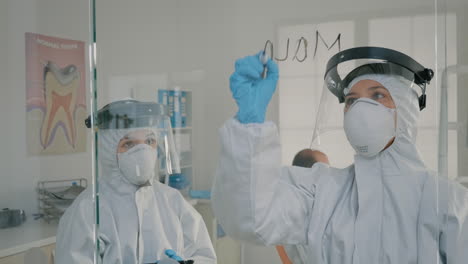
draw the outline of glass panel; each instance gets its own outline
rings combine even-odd
[[[154,150],[144,140],[138,144],[143,151],[118,151],[135,129],[141,132],[142,126],[124,127],[131,130],[109,136],[106,129],[97,129],[98,194],[100,198],[99,237],[101,257],[106,261],[114,261],[151,263],[169,257],[164,250],[171,249],[185,259],[213,258],[210,239],[220,263],[281,263],[282,253],[274,247],[252,247],[233,239],[233,231],[221,228],[228,221],[211,211],[210,193],[221,152],[218,131],[223,122],[236,114],[237,107],[229,89],[229,78],[233,71],[235,60],[265,49],[279,65],[280,74],[277,91],[268,107],[267,119],[277,123],[282,147],[281,164],[289,166],[298,150],[317,146],[326,153],[333,167],[344,168],[355,162],[355,151],[348,142],[344,127],[343,104],[323,86],[327,61],[337,52],[361,46],[380,46],[404,53],[435,73],[435,77],[427,87],[427,101],[425,110],[397,117],[412,125],[411,138],[402,146],[410,149],[382,167],[388,177],[381,179],[383,185],[373,186],[375,178],[360,179],[361,171],[354,175],[362,188],[347,186],[356,195],[343,198],[351,203],[349,221],[341,219],[337,203],[316,203],[330,209],[330,214],[313,218],[324,225],[319,239],[307,234],[307,246],[285,247],[293,262],[351,263],[351,259],[365,260],[372,257],[374,243],[357,246],[359,239],[379,241],[375,252],[382,252],[380,256],[396,263],[413,262],[433,263],[450,258],[454,252],[439,246],[439,237],[423,227],[439,228],[439,209],[448,209],[452,204],[445,200],[437,200],[450,184],[428,175],[428,169],[438,175],[462,180],[466,157],[462,155],[466,138],[466,112],[463,92],[457,87],[465,82],[463,73],[448,71],[445,78],[443,73],[450,65],[462,63],[464,27],[466,4],[437,1],[397,1],[382,3],[371,1],[213,1],[140,1],[109,0],[96,2],[97,70],[97,96],[94,117],[98,118],[100,109],[121,100],[137,100],[156,107],[165,106],[164,114],[149,119],[166,120],[143,126],[145,132],[153,131],[157,145],[173,135],[173,143]],[[327,96],[326,129],[320,132],[320,144],[314,144],[313,134],[321,115],[319,107]],[[415,85],[394,96],[395,100],[415,102],[414,91],[421,95],[422,91]],[[195,228],[202,230],[188,242],[182,238]],[[138,183],[134,180],[144,174],[142,168],[149,168],[148,179]],[[447,112],[443,111],[444,83],[447,87]],[[343,252],[335,252],[335,242],[345,244]],[[368,190],[369,201],[346,199],[364,197]],[[270,232],[292,224],[285,221]],[[114,254],[113,247],[129,249]],[[270,187],[267,183],[264,188],[258,187],[259,194]],[[414,234],[429,233],[427,237],[419,238]],[[376,223],[370,215],[383,217]],[[442,120],[445,113],[448,120],[445,127]],[[330,192],[332,182],[322,192]],[[369,222],[361,219],[366,211]],[[396,102],[397,113],[403,103]],[[362,246],[366,253],[354,249]],[[106,164],[106,156],[114,161]],[[201,213],[204,221],[196,221]],[[167,170],[173,166],[181,170]],[[371,234],[378,234],[381,239],[377,239]],[[134,158],[130,153],[144,157]],[[352,209],[359,208],[362,215]]]
[[[104,255],[104,261],[115,262],[119,260],[125,263],[152,263],[169,257],[164,250],[171,249],[185,259],[192,259],[199,262],[213,263],[214,253],[212,243],[219,232],[208,201],[212,178],[211,174],[215,167],[214,154],[217,147],[215,142],[207,139],[216,137],[217,124],[211,122],[214,114],[224,119],[225,101],[215,99],[225,91],[211,89],[228,79],[226,68],[218,68],[219,60],[226,59],[226,66],[232,62],[215,53],[225,52],[225,48],[215,51],[219,41],[209,42],[216,34],[212,29],[221,32],[223,27],[212,22],[222,20],[225,14],[207,13],[201,16],[190,16],[192,8],[200,11],[214,3],[204,2],[200,6],[190,3],[181,9],[182,2],[167,1],[155,2],[137,1],[133,3],[125,1],[99,1],[96,6],[97,60],[97,114],[103,106],[116,101],[130,98],[153,105],[164,106],[165,110],[160,117],[169,119],[171,130],[164,126],[166,135],[173,135],[174,142],[173,155],[180,170],[170,171],[164,169],[166,161],[160,156],[162,152],[158,149],[155,157],[150,148],[140,144],[135,147],[147,149],[148,163],[156,162],[154,172],[142,183],[136,182],[137,168],[144,167],[141,163],[125,166],[135,153],[131,151],[118,153],[115,148],[129,132],[143,129],[132,127],[121,133],[119,129],[98,130],[98,158],[95,163],[99,164],[100,232],[103,236],[112,237],[111,241],[99,240],[102,252],[108,252],[113,245],[129,249],[119,255]],[[233,261],[240,258],[240,245],[226,237],[219,245]],[[157,125],[145,129],[157,132],[163,127]],[[116,157],[115,163],[104,163],[107,158]],[[207,97],[207,92],[212,92],[211,99]],[[197,213],[192,207],[196,203]],[[161,141],[161,137],[156,137],[157,142]],[[200,213],[205,221],[200,221]],[[206,30],[199,30],[206,26]]]
[[[0,263],[53,263],[53,252],[56,247],[57,256],[63,253],[60,249],[77,236],[65,236],[57,231],[59,221],[64,213],[85,188],[93,187],[92,163],[93,164],[91,131],[85,127],[84,122],[90,111],[90,99],[88,47],[89,41],[89,17],[90,7],[87,1],[38,0],[12,1],[0,1],[0,64],[1,110],[0,119],[2,123],[0,165],[2,172],[0,187],[0,208],[4,208],[0,213]],[[91,239],[89,254],[94,255],[93,241]],[[92,199],[89,204],[89,211],[94,213]],[[88,226],[94,227],[94,218],[90,218]]]
[[[440,247],[448,262],[464,262],[468,257],[467,252],[462,249],[467,247],[466,243],[468,236],[466,220],[459,220],[468,216],[466,210],[459,210],[467,205],[468,197],[465,189],[468,185],[467,177],[468,171],[466,165],[468,149],[467,125],[468,109],[465,102],[468,98],[467,88],[462,84],[468,80],[467,39],[466,19],[468,12],[468,4],[462,1],[446,0],[448,1],[438,1],[437,46],[438,75],[439,79],[437,84],[440,96],[439,128],[438,133],[439,140],[438,149],[438,170],[439,176],[451,179],[445,183],[439,185],[439,213],[443,217],[442,231]],[[458,237],[460,243],[455,243],[452,237]],[[459,223],[454,225],[455,221]]]

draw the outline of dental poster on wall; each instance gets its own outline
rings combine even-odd
[[[83,122],[87,116],[85,77],[85,42],[59,38],[31,33],[25,33],[26,49],[26,104],[27,138],[28,154],[33,155],[44,155],[73,153],[86,151],[86,128]]]

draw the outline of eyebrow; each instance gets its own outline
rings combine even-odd
[[[374,86],[370,87],[366,90],[375,90],[380,88],[387,89],[385,87],[381,86]]]
[[[127,135],[123,137],[123,139],[128,140],[129,140],[138,139],[129,135]],[[155,133],[153,132],[149,132],[149,133],[145,135],[145,138],[151,137],[155,137]]]

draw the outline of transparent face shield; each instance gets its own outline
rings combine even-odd
[[[167,115],[167,110],[163,105],[152,103],[141,102],[133,100],[125,100],[111,103],[99,110],[94,120],[93,126],[97,128],[99,145],[98,154],[100,162],[102,177],[114,177],[113,172],[117,171],[129,182],[136,185],[145,185],[148,181],[166,179],[171,174],[180,173],[179,160],[175,147],[170,119]],[[91,120],[89,117],[86,121],[86,126],[91,127]]]
[[[377,109],[390,109],[395,112],[395,138],[403,135],[414,142],[416,136],[419,111],[425,107],[425,82],[421,82],[413,72],[400,64],[392,63],[385,59],[368,58],[360,58],[355,54],[346,53],[348,50],[337,54],[331,58],[327,68],[324,85],[317,113],[317,117],[310,148],[319,150],[327,155],[331,164],[336,167],[345,167],[352,164],[358,148],[355,143],[352,147],[349,138],[350,134],[367,132],[371,134],[361,138],[365,141],[372,141],[380,136],[378,124],[365,124],[358,127],[348,126],[348,132],[344,129],[345,117],[349,110],[360,101],[376,102]],[[347,122],[353,124],[353,119],[357,120],[366,115],[373,115],[370,120],[380,119],[375,113],[364,112],[359,114],[354,113],[347,118]],[[370,54],[360,54],[360,56],[365,57]],[[372,51],[371,47],[367,52]]]

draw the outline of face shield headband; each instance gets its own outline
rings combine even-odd
[[[110,103],[95,113],[89,116],[85,121],[86,126],[89,128],[93,127],[98,134],[105,131],[131,131],[141,129],[148,129],[154,131],[157,144],[157,156],[161,163],[160,165],[161,169],[169,174],[176,173],[180,173],[179,157],[175,145],[170,119],[168,115],[167,106],[160,104],[149,102],[142,102],[134,100],[123,100]],[[115,140],[118,142],[124,134]]]
[[[385,74],[398,75],[418,85],[421,89],[421,94],[419,97],[419,107],[422,111],[426,105],[426,85],[429,84],[434,74],[432,70],[424,67],[409,56],[397,51],[389,49],[377,47],[358,47],[342,51],[336,54],[328,60],[325,76],[325,84],[330,92],[332,92],[338,99],[340,103],[344,103],[346,90],[353,79],[364,74]],[[342,77],[338,71],[338,65],[348,61],[368,60],[370,63],[359,66]]]
[[[99,129],[124,129],[146,127],[153,127],[158,123],[161,116],[167,115],[167,109],[164,105],[150,102],[142,102],[134,100],[121,100],[108,104],[98,111],[96,115],[94,115],[92,121],[90,116],[85,120],[85,124],[89,129],[93,126]]]

